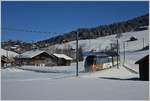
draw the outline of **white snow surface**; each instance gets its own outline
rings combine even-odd
[[[149,82],[147,81],[129,80],[127,79],[133,78],[137,78],[139,74],[134,74],[127,70],[121,66],[120,65],[119,69],[115,67],[105,70],[100,71],[93,73],[83,73],[83,64],[81,61],[79,64],[79,77],[75,77],[76,67],[75,68],[76,63],[72,63],[70,67],[69,66],[57,67],[56,66],[52,67],[41,67],[27,66],[23,66],[23,68],[31,69],[29,71],[27,70],[21,70],[16,68],[17,72],[11,72],[16,70],[12,68],[11,69],[2,70],[2,100],[144,100],[148,99],[148,94]],[[36,71],[34,70],[39,70],[41,71]],[[49,72],[44,72],[47,71]]]
[[[32,51],[27,51],[21,54],[20,56],[26,58],[31,58],[36,56],[46,51],[38,50],[30,50]],[[19,58],[19,55],[18,56]]]
[[[41,80],[41,79],[34,81],[21,81],[15,82],[17,81],[7,82],[9,81],[3,82],[2,80],[2,100],[107,100],[148,100],[148,87],[149,83],[148,82],[140,81],[129,81],[123,80],[125,81],[117,80],[110,80],[95,78],[89,79],[91,78],[86,79],[82,79],[78,77],[71,77],[73,78],[53,79],[47,79]]]

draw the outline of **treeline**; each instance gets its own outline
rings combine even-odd
[[[109,35],[118,34],[131,31],[137,28],[142,26],[146,26],[149,25],[149,14],[145,14],[145,15],[138,17],[125,21],[120,22],[107,25],[101,25],[97,27],[93,28],[80,28],[75,31],[70,32],[63,35],[58,35],[60,36],[53,37],[49,39],[41,41],[38,42],[38,45],[39,43],[41,47],[46,47],[45,45],[49,46],[50,45],[58,44],[67,42],[72,41],[76,39],[76,34],[78,31],[79,35],[79,39],[92,39],[105,36]]]

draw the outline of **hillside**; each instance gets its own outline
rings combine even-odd
[[[147,46],[149,43],[149,30],[146,30],[142,31],[130,32],[122,33],[122,35],[119,39],[120,48],[120,52],[124,51],[123,50],[123,42],[128,40],[133,36],[137,38],[137,40],[135,41],[130,41],[126,42],[126,51],[134,51],[139,50],[143,48],[143,38],[144,40],[144,46]],[[91,39],[81,40],[79,42],[79,47],[83,47],[82,48],[84,52],[92,50],[101,51],[106,49],[110,49],[111,43],[115,43],[116,41],[116,35],[109,35],[111,36],[100,37],[95,39]],[[68,42],[64,44],[58,44],[48,47],[48,49],[59,49],[70,48],[70,47],[74,49],[75,49],[76,45],[76,41],[70,41],[72,42]]]
[[[114,23],[107,25],[101,25],[94,28],[80,28],[74,31],[68,32],[70,33],[65,33],[64,35],[60,35],[55,37],[52,37],[52,38],[37,42],[40,46],[41,47],[48,47],[46,46],[51,45],[63,43],[71,41],[73,41],[76,39],[76,35],[77,31],[79,34],[79,38],[80,40],[87,39],[94,39],[100,37],[116,34],[124,33],[125,32],[129,32],[136,29],[137,28],[143,26],[147,26],[149,21],[149,14],[145,14],[145,15],[138,17],[125,21]]]

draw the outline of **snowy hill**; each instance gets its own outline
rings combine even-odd
[[[148,45],[149,41],[148,42],[149,38],[149,30],[143,30],[145,31],[130,32],[122,33],[122,36],[119,40],[120,48],[121,53],[123,50],[123,42],[129,40],[131,36],[133,36],[137,38],[138,39],[137,41],[127,42],[126,43],[126,51],[131,51],[138,50],[142,48],[143,48],[143,37],[144,39],[144,45]],[[83,49],[83,51],[91,51],[89,50],[93,49],[97,51],[100,51],[106,49],[106,48],[110,48],[110,44],[116,42],[116,35],[111,35],[109,36],[102,37],[95,39],[79,40],[79,47],[81,46]],[[72,41],[64,44],[57,44],[53,46],[50,46],[49,49],[54,49],[54,47],[58,49],[62,49],[66,48],[71,47],[75,49],[76,45],[76,41]]]

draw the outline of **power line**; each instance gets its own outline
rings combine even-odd
[[[14,28],[3,27],[2,30],[3,32],[3,30],[12,31],[25,32],[30,33],[34,33],[45,34],[49,34],[54,35],[54,34],[58,35],[58,33],[54,32],[49,32],[37,30],[26,29],[22,29]]]

